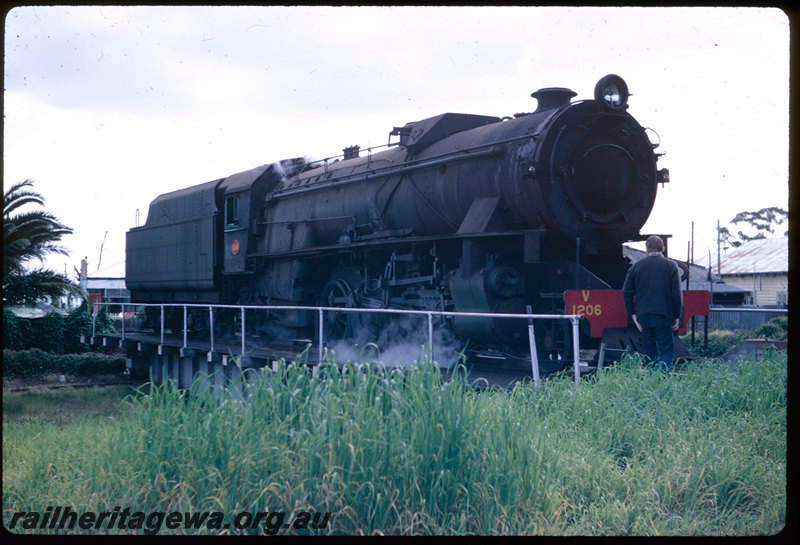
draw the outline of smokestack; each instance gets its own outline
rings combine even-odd
[[[533,98],[537,99],[538,103],[537,109],[534,113],[557,108],[568,105],[572,97],[577,96],[577,93],[567,88],[557,87],[543,88],[531,94]]]

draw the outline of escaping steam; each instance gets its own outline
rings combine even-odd
[[[416,364],[420,358],[427,358],[429,350],[427,319],[413,316],[404,316],[401,318],[388,321],[377,336],[371,335],[365,330],[360,331],[355,338],[337,341],[329,347],[333,359],[339,364],[351,362],[378,362],[388,367],[403,367]],[[440,368],[450,368],[460,361],[463,344],[446,325],[442,319],[435,318],[433,324],[433,355],[432,360],[438,364]]]

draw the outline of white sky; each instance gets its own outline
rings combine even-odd
[[[5,19],[4,128],[4,186],[32,177],[48,208],[75,232],[63,240],[71,257],[52,256],[45,265],[71,275],[83,256],[88,256],[90,273],[95,271],[106,230],[99,276],[124,275],[125,232],[135,225],[137,208],[143,225],[150,201],[161,193],[209,181],[288,157],[318,158],[339,154],[344,147],[385,144],[392,127],[447,112],[504,116],[536,109],[530,93],[541,87],[568,87],[590,99],[597,79],[612,72],[624,77],[631,92],[629,112],[662,138],[660,167],[669,167],[672,182],[661,189],[644,233],[673,233],[670,256],[685,260],[692,220],[695,224],[695,261],[716,252],[716,219],[726,226],[738,211],[788,205],[789,112],[789,18],[776,8],[380,7],[17,7]]]

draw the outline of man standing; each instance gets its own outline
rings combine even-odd
[[[641,334],[642,350],[649,364],[659,360],[659,367],[667,373],[672,372],[675,356],[675,347],[673,332],[678,330],[682,306],[682,294],[678,267],[674,262],[663,256],[664,244],[661,238],[655,235],[649,237],[646,242],[647,256],[634,264],[628,271],[622,290],[627,313]]]

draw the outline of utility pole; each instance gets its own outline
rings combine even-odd
[[[102,258],[103,249],[106,239],[108,232],[109,231],[105,231],[104,237],[102,242],[100,246],[100,250],[97,268],[97,271],[99,271]]]
[[[710,291],[710,302],[712,306],[714,301],[713,296],[714,290],[713,286],[714,280],[713,276],[711,272],[711,254],[709,249],[708,254],[708,279]],[[708,321],[708,317],[706,317],[706,322]]]
[[[692,264],[691,261],[691,243],[687,241],[687,266],[689,269],[689,274],[687,274],[686,281],[686,287],[687,291],[690,287],[691,267]]]
[[[721,250],[720,251],[721,244],[720,229],[719,218],[717,221],[717,236],[718,258],[718,269],[717,273],[720,278],[721,278],[721,258],[720,256]]]

